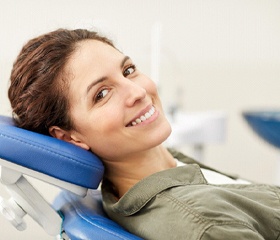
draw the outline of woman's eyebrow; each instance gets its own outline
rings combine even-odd
[[[120,68],[124,68],[122,67],[125,65],[126,61],[130,60],[130,57],[129,56],[125,56],[121,63]]]
[[[86,91],[86,95],[88,95],[88,94],[93,87],[99,83],[104,81],[107,80],[107,77],[102,77],[98,79],[93,81],[90,85],[89,84]],[[120,68],[124,68],[123,67],[128,60],[130,60],[130,57],[129,56],[125,56],[121,62],[120,67]]]
[[[108,77],[102,77],[98,79],[93,81],[90,85],[88,85],[86,92],[86,96],[88,94],[93,87],[101,82],[105,81],[107,78]]]

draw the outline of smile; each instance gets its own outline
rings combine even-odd
[[[141,123],[145,121],[151,117],[155,113],[155,109],[153,105],[150,110],[144,114],[137,118],[133,121],[131,122],[130,126],[136,126],[136,125]]]

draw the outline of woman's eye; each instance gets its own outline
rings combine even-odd
[[[135,73],[136,67],[135,65],[132,65],[128,67],[124,70],[123,74],[125,77],[133,73],[134,71]]]
[[[95,102],[97,102],[101,100],[108,94],[109,90],[108,89],[104,89],[102,90],[97,94],[95,98]]]

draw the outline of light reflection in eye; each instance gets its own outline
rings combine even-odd
[[[96,95],[95,102],[97,102],[103,99],[109,92],[109,90],[108,89],[104,89],[102,90]]]
[[[130,65],[129,67],[124,70],[123,74],[125,77],[133,73],[134,71],[135,73],[136,67],[135,65]]]

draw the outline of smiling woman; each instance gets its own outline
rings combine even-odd
[[[137,159],[140,155],[141,151],[148,149],[161,143],[168,137],[171,131],[170,126],[164,115],[157,91],[156,87],[153,81],[143,74],[137,69],[130,58],[124,55],[113,47],[100,41],[90,40],[79,42],[76,50],[68,61],[65,71],[72,76],[68,82],[69,86],[68,99],[70,107],[70,115],[75,129],[68,131],[58,126],[51,126],[49,130],[52,136],[71,142],[86,149],[89,149],[103,158],[106,166],[113,159],[122,159],[129,155],[134,154],[133,159]],[[150,111],[155,111],[152,117],[143,122],[143,115]],[[139,121],[142,116],[141,124],[132,125],[134,121]],[[114,160],[114,165],[119,161]],[[149,135],[149,141],[146,140]]]
[[[74,144],[98,155],[106,168],[102,185],[103,205],[109,216],[131,232],[146,239],[264,239],[278,239],[280,230],[280,206],[279,201],[280,191],[278,187],[254,184],[223,174],[173,150],[166,149],[162,144],[171,133],[171,127],[164,114],[155,83],[138,69],[132,59],[115,48],[111,41],[95,32],[79,29],[75,30],[59,29],[31,40],[24,46],[14,64],[11,76],[9,95],[16,123],[21,127],[51,136]]]

